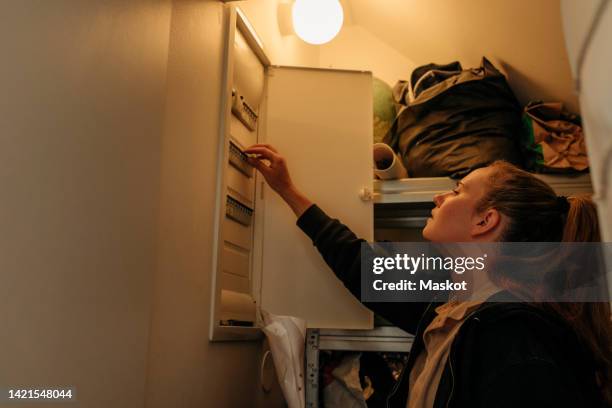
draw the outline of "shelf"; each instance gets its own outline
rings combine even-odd
[[[323,350],[338,350],[402,352],[409,352],[413,341],[413,336],[396,327],[388,326],[390,327],[379,327],[369,330],[346,330],[324,329],[309,329],[310,336],[317,336],[318,342],[318,349]]]
[[[407,178],[395,180],[374,180],[373,187],[374,191],[373,198],[375,204],[402,203],[410,203],[431,202],[436,194],[444,193],[452,189],[456,184],[456,180],[446,177],[434,177],[432,178]],[[590,176],[587,172],[574,175],[563,175],[535,174],[533,175],[549,184],[555,191],[559,195],[569,196],[579,194],[593,194]]]
[[[320,369],[319,354],[321,350],[333,351],[376,352],[409,353],[415,337],[398,328],[390,326],[385,326],[367,330],[308,329],[306,337],[306,347],[305,351],[306,359],[305,400],[307,408],[318,408],[321,393],[319,381],[321,374]]]

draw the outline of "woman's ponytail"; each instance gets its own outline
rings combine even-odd
[[[612,324],[610,320],[611,312],[610,303],[600,302],[585,302],[583,303],[554,303],[546,305],[566,320],[579,335],[591,351],[596,367],[596,378],[607,406],[612,406]],[[600,232],[595,204],[589,196],[576,196],[568,198],[569,207],[562,237],[562,242],[600,242]],[[568,280],[573,281],[579,277],[568,277]]]
[[[569,206],[563,231],[562,242],[600,242],[600,234],[596,208],[594,203],[589,196],[576,196],[568,198]]]
[[[487,192],[479,204],[478,209],[495,208],[511,220],[502,237],[503,242],[600,242],[600,233],[595,204],[589,196],[581,196],[569,197],[557,196],[551,187],[531,174],[503,161],[498,161],[491,165],[494,171],[490,177]],[[596,378],[605,406],[612,406],[612,327],[610,302],[558,302],[538,303],[538,306],[559,316],[570,326],[590,352],[594,365]],[[574,289],[576,282],[580,282],[598,272],[586,265],[580,268],[570,268],[562,279],[567,289]],[[513,287],[505,287],[512,291]]]

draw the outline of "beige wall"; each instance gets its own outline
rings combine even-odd
[[[561,24],[559,0],[467,0],[463,1],[449,0],[432,1],[420,0],[350,0],[355,24],[362,26],[418,65],[434,62],[444,63],[459,59],[466,68],[478,65],[483,55],[494,57],[500,60],[508,74],[510,83],[520,101],[524,103],[533,98],[548,100],[563,101],[575,112],[578,108],[578,102],[574,90]]]
[[[79,402],[72,407],[128,408],[143,407],[152,282],[156,261],[160,145],[164,105],[170,2],[149,0],[81,1],[3,1],[0,17],[0,168],[1,198],[0,233],[0,386],[76,386]]]
[[[323,68],[354,69],[371,71],[373,75],[383,80],[392,86],[400,79],[408,79],[412,71],[416,66],[411,60],[360,26],[354,25],[345,25],[337,37],[327,44],[320,46],[319,66]]]
[[[209,331],[214,201],[218,142],[219,107],[222,73],[222,3],[215,1],[186,0],[175,2],[173,7],[168,68],[168,90],[162,148],[159,265],[155,286],[146,403],[146,407],[228,407],[279,406],[278,392],[267,398],[259,390],[259,367],[261,348],[260,342],[212,343],[208,341]]]
[[[222,407],[279,406],[278,389],[270,397],[258,392],[260,343],[208,343],[213,203],[221,64],[221,1],[177,1],[173,7],[170,1],[12,1],[0,14],[0,44],[5,60],[0,66],[0,152],[2,196],[0,259],[1,385],[66,385],[76,387],[79,401],[74,407]]]

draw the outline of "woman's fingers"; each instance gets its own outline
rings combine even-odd
[[[264,175],[268,175],[271,171],[270,167],[264,163],[264,162],[257,158],[249,157],[248,160],[249,163]]]
[[[271,145],[269,144],[255,144],[250,147],[263,147],[268,149],[275,153],[278,153],[277,149]]]
[[[262,174],[270,187],[274,190],[280,193],[287,191],[292,188],[292,183],[285,159],[270,145],[262,144],[256,144],[244,150],[245,153],[252,156],[248,157],[248,162]]]
[[[260,156],[259,158],[266,159],[273,163],[279,162],[280,157],[278,154],[266,147],[258,146],[255,145],[248,148],[243,151],[247,154],[256,154]]]

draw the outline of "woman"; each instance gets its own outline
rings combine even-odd
[[[497,302],[512,295],[516,283],[489,270],[492,290],[486,302],[406,303],[366,303],[367,307],[406,331],[416,335],[406,369],[388,401],[390,407],[591,407],[609,406],[612,400],[610,388],[611,338],[609,303],[545,303]],[[504,162],[497,162],[490,166],[474,171],[459,182],[456,189],[434,197],[435,206],[422,233],[425,239],[435,242],[512,242],[597,241],[599,236],[594,205],[588,198],[559,198],[548,185],[526,172]],[[346,226],[331,218],[299,192],[292,182],[284,159],[271,145],[254,145],[245,152],[256,156],[249,159],[270,185],[290,206],[298,218],[297,225],[308,235],[333,271],[356,297],[360,297],[360,241]]]

